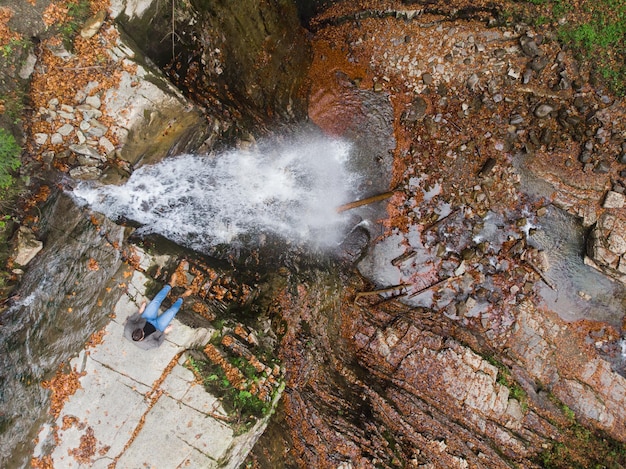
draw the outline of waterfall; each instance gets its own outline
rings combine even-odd
[[[233,150],[212,156],[187,154],[168,158],[157,164],[140,167],[122,186],[106,185],[83,182],[74,189],[74,195],[78,202],[113,219],[127,218],[140,224],[139,234],[159,234],[177,243],[193,249],[200,250],[239,240],[243,237],[254,240],[266,233],[279,235],[289,242],[310,244],[323,247],[339,242],[346,219],[336,212],[336,207],[348,201],[350,189],[358,186],[358,177],[349,170],[350,144],[346,141],[318,136],[301,137],[280,143],[261,143],[248,150]]]

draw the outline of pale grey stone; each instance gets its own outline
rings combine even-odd
[[[33,72],[37,61],[37,56],[30,51],[20,70],[18,74],[21,79],[25,80],[29,79]]]
[[[74,130],[74,127],[70,124],[66,123],[58,129],[57,128],[57,133],[63,136],[67,136],[71,134]]]
[[[60,110],[59,112],[58,110],[58,115],[64,119],[69,120],[75,120],[75,115],[72,113],[67,112]]]
[[[79,155],[85,156],[92,159],[96,159],[105,162],[106,158],[99,153],[95,148],[86,144],[73,144],[69,146],[70,150]]]
[[[39,240],[37,240],[33,231],[26,227],[23,226],[19,228],[17,235],[17,243],[14,255],[14,262],[21,266],[25,266],[35,257],[37,253],[41,251],[43,247],[43,243]]]
[[[51,144],[54,145],[59,145],[63,143],[63,138],[61,134],[57,133],[53,133],[51,137]]]
[[[38,145],[44,145],[47,141],[49,137],[49,135],[45,133],[36,133],[34,136],[35,143]]]
[[[102,172],[99,168],[91,166],[78,166],[80,167],[73,168],[69,171],[70,176],[76,179],[89,180],[93,180],[97,179],[101,176]]]
[[[106,10],[101,10],[86,21],[83,26],[80,32],[80,36],[83,38],[88,39],[94,36],[100,29],[104,22],[106,18]]]
[[[111,141],[107,138],[103,136],[99,140],[99,145],[105,150],[107,154],[113,152],[115,149],[115,147]]]
[[[84,135],[82,131],[78,130],[76,131],[76,135],[78,139],[79,144],[83,144],[86,142],[86,138]]]
[[[85,104],[87,104],[93,108],[98,109],[101,107],[101,101],[99,97],[95,95],[91,96],[88,96],[85,100]]]
[[[604,201],[603,207],[609,209],[619,209],[624,207],[625,201],[625,195],[614,191],[608,191]]]
[[[91,124],[89,129],[85,131],[86,135],[93,138],[98,138],[103,136],[108,132],[108,127],[102,124],[94,119],[88,122]]]

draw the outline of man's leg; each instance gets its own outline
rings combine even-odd
[[[174,304],[167,310],[162,314],[155,319],[151,321],[155,327],[159,330],[163,332],[175,316],[181,307],[183,303],[183,298],[178,298]]]
[[[169,285],[165,285],[161,290],[148,305],[144,311],[141,316],[145,318],[151,322],[156,325],[155,323],[158,315],[160,305],[170,291],[172,287]]]

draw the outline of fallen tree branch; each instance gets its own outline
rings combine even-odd
[[[452,276],[441,280],[422,289],[416,292],[412,293],[409,297],[410,298],[417,296],[426,291],[433,288],[445,283],[449,281],[461,277],[459,276]]]
[[[375,202],[384,200],[394,195],[394,191],[390,191],[383,193],[363,199],[351,202],[340,206],[335,210],[339,213],[361,206],[370,204]]]
[[[360,292],[356,294],[354,301],[356,303],[360,297],[364,297],[377,295],[392,292],[403,288],[407,288],[410,284],[401,284],[393,286],[382,289],[380,289],[364,292]]]

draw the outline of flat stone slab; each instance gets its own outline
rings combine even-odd
[[[152,467],[166,468],[187,467],[214,468],[230,454],[236,454],[241,448],[232,448],[236,440],[232,429],[226,424],[226,414],[218,399],[206,392],[203,386],[197,382],[193,373],[183,365],[186,360],[186,350],[207,344],[214,331],[207,329],[192,329],[173,319],[173,330],[159,348],[146,351],[139,348],[123,337],[123,325],[127,317],[135,312],[143,297],[148,278],[136,271],[129,284],[128,293],[122,295],[115,308],[115,316],[107,326],[101,343],[85,350],[70,363],[73,370],[83,374],[79,379],[81,387],[66,402],[53,426],[45,425],[40,430],[39,441],[34,457],[42,457],[44,452],[48,454],[54,467],[73,468],[105,468],[110,467],[129,468]]]

